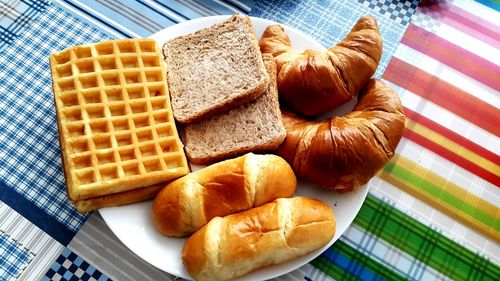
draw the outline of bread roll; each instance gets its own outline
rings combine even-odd
[[[264,204],[278,198],[291,196],[295,191],[297,183],[295,175],[287,162],[278,156],[272,155],[258,155],[249,153],[240,157],[217,163],[183,177],[170,183],[158,194],[153,203],[152,209],[155,224],[163,235],[180,237],[193,233],[204,225],[215,216],[223,216]]]
[[[375,72],[381,57],[383,44],[381,35],[375,18],[368,16],[362,16],[343,40],[336,45],[324,51],[308,50],[301,52],[292,48],[289,38],[282,27],[278,25],[272,25],[266,28],[259,43],[262,53],[270,53],[276,58],[278,75],[277,81],[280,98],[289,109],[304,116],[314,116],[331,111],[336,107],[349,101],[358,94]]]
[[[372,79],[360,94],[357,104],[351,112],[343,116],[336,116],[323,120],[308,120],[296,115],[283,111],[283,119],[287,133],[287,137],[276,153],[287,160],[291,165],[298,178],[306,180],[322,187],[344,192],[350,191],[368,182],[388,161],[394,154],[396,148],[403,134],[405,118],[400,98],[395,92],[378,79]]]
[[[265,205],[242,212],[224,217],[216,217],[189,238],[183,248],[182,257],[184,265],[193,278],[197,280],[226,280],[238,277],[261,268],[281,263],[303,255],[327,244],[333,238],[336,226],[333,211],[329,206],[318,200],[302,197],[281,198]]]

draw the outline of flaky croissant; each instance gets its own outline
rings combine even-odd
[[[402,105],[398,95],[381,81],[373,78],[363,90],[353,111],[343,116],[338,116],[322,121],[309,121],[291,113],[283,111],[282,115],[287,134],[285,141],[278,149],[277,154],[283,157],[292,167],[298,177],[323,187],[340,191],[349,191],[367,182],[393,155],[396,147],[401,139],[404,127],[405,117],[402,111]]]
[[[359,19],[345,39],[336,45],[325,51],[308,50],[300,52],[292,48],[289,38],[280,25],[272,25],[266,28],[259,43],[262,53],[270,53],[276,57],[278,76],[277,80],[280,97],[289,109],[297,113],[307,116],[312,116],[327,112],[340,105],[349,101],[358,93],[374,74],[380,60],[382,51],[382,40],[376,20],[370,16],[364,16]]]

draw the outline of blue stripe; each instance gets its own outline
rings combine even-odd
[[[30,6],[22,15],[16,18],[13,22],[8,28],[12,33],[16,33],[18,32],[28,25],[29,25],[30,21],[32,21],[34,16],[39,12],[37,9]],[[20,23],[21,18],[29,18],[29,20],[27,21],[22,21],[25,23],[21,24]],[[13,25],[16,28],[10,29]]]
[[[155,12],[160,15],[173,22],[174,23],[179,23],[179,20],[176,19],[171,17],[166,14],[163,13],[146,3],[140,0],[135,0],[144,6]],[[181,17],[186,18],[184,17],[180,15]]]
[[[133,38],[133,36],[121,30],[97,17],[88,12],[76,5],[67,0],[60,0],[62,1],[77,9],[78,10],[94,19],[99,22],[108,27],[119,33],[128,38]],[[94,26],[96,25],[91,24]],[[65,8],[63,7],[62,7],[63,9]]]
[[[359,278],[363,276],[363,280],[372,280],[376,277],[380,277],[376,273],[352,260],[350,257],[344,255],[340,252],[334,249],[334,247],[331,247],[321,254],[321,256],[330,262],[335,264],[351,274]]]
[[[249,11],[242,6],[237,2],[229,0],[221,0],[221,1],[230,6],[231,6],[236,9],[240,10],[240,12],[244,13],[248,13]]]
[[[10,187],[5,185],[3,182],[0,182],[0,200],[9,206],[17,212],[60,243],[66,247],[76,234],[76,231],[73,231],[68,228],[62,223],[58,221],[48,214],[42,209],[31,202],[25,197],[20,194]]]
[[[496,0],[490,1],[492,0],[475,0],[475,1],[491,8],[497,10],[495,11],[500,11],[500,1]]]
[[[222,5],[216,3],[212,1],[204,1],[196,0],[194,1],[205,7],[213,11],[218,14],[223,15],[231,15],[235,13],[234,11]]]
[[[114,21],[117,26],[121,25],[125,31],[125,29],[135,33],[135,36],[142,37],[146,37],[162,29],[166,26],[172,25],[176,23],[159,15],[154,11],[146,7],[137,1],[128,1],[122,4],[121,3],[119,8],[116,4],[118,0],[114,1],[102,2],[91,1],[83,2],[78,5],[101,18],[107,17],[109,22]]]
[[[187,9],[187,8],[176,3],[169,3],[169,6],[166,5],[161,2],[156,0],[152,0],[152,1],[175,14],[187,20],[197,17],[200,17],[200,15],[191,11],[193,15],[189,15],[181,13],[181,11],[185,12],[189,12],[190,10]]]

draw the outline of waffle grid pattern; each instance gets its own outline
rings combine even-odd
[[[113,193],[113,187],[121,186],[122,191],[144,186],[143,182],[152,176],[158,178],[153,184],[169,180],[187,172],[187,165],[176,130],[171,111],[167,89],[164,79],[165,75],[156,41],[147,39],[121,40],[107,41],[93,45],[79,46],[54,54],[51,59],[56,101],[62,134],[63,151],[67,154],[64,159],[67,175],[71,178],[73,187],[70,197],[78,200]],[[111,188],[106,190],[101,188],[104,183]]]

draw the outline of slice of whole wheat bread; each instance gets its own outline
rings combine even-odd
[[[236,14],[225,21],[188,35],[175,38],[166,42],[163,47],[163,52],[166,64],[169,88],[174,116],[179,123],[191,123],[203,120],[213,115],[224,112],[261,96],[267,87],[269,79],[262,60],[257,38],[249,17],[240,14]]]
[[[268,151],[276,149],[284,140],[286,136],[286,132],[281,118],[276,81],[276,67],[274,59],[270,54],[263,55],[263,60],[270,78],[270,82],[268,87],[263,95],[255,100],[240,106],[227,112],[214,116],[207,120],[197,123],[188,125],[184,127],[184,140],[186,153],[191,163],[206,164],[250,152]]]

